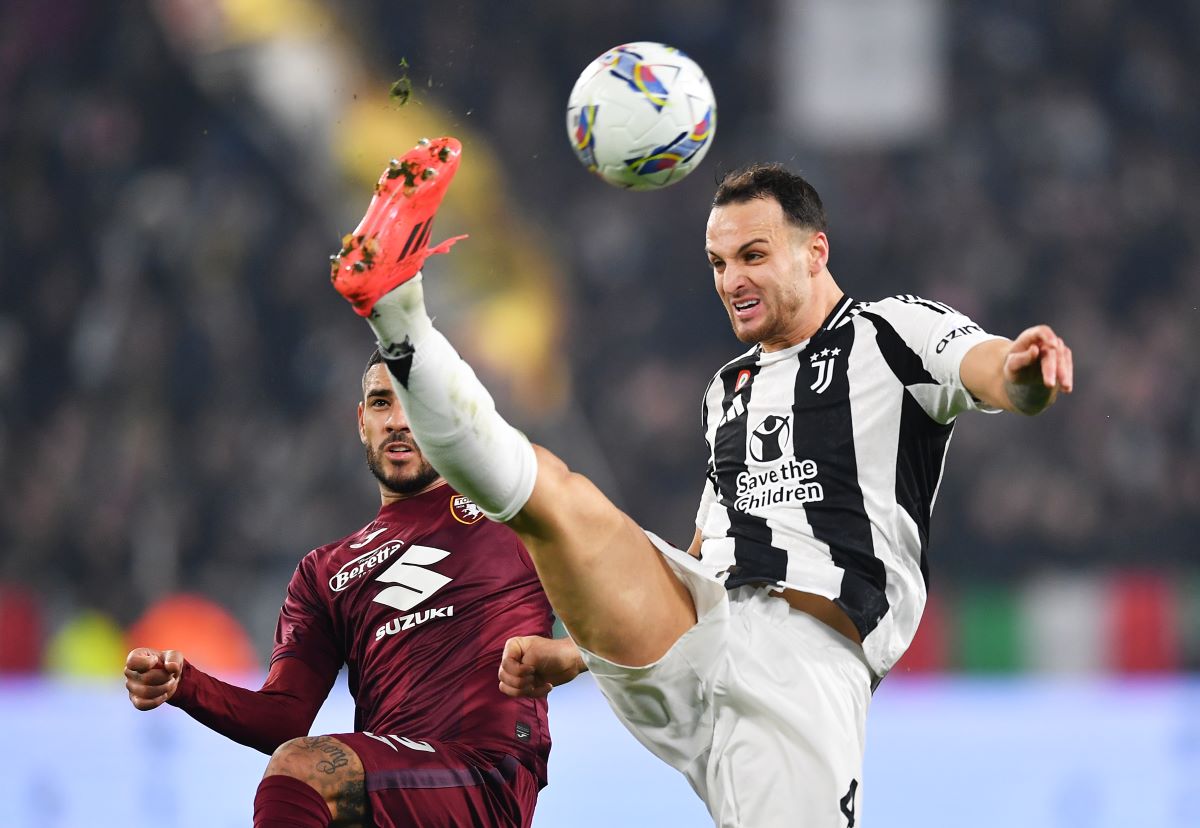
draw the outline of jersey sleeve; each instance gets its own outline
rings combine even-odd
[[[271,659],[272,664],[282,658],[298,658],[320,675],[336,674],[344,662],[344,657],[338,644],[329,610],[318,596],[314,582],[316,568],[313,554],[303,559],[293,575],[279,616]]]
[[[226,683],[201,671],[185,660],[176,691],[168,703],[181,709],[199,722],[230,739],[270,755],[280,745],[289,739],[306,735],[333,684],[336,674],[319,675],[297,659],[286,658],[274,663],[262,688],[254,691]]]
[[[964,411],[977,410],[987,412],[1000,411],[975,398],[962,382],[960,371],[962,361],[967,352],[980,343],[1002,338],[988,333],[967,316],[945,304],[910,295],[893,297],[877,303],[872,309],[882,316],[911,352],[917,356],[923,370],[902,377],[907,389],[931,418],[941,423],[948,423]]]
[[[710,420],[715,419],[720,408],[720,371],[710,381],[704,392],[701,403],[701,426],[709,459],[705,476],[705,481],[695,522],[698,529],[703,530],[711,510],[719,501],[713,455],[713,430],[710,426]]]
[[[697,528],[703,531],[705,525],[708,519],[710,510],[718,503],[717,491],[712,481],[711,465],[709,472],[706,474],[699,507],[697,511],[695,522]]]

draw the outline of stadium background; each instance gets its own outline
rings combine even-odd
[[[400,4],[363,0],[165,0],[138,2],[8,0],[0,11],[0,723],[41,750],[4,784],[0,823],[116,825],[121,797],[192,805],[176,824],[221,824],[197,762],[208,762],[243,815],[264,758],[205,734],[176,710],[136,717],[124,702],[119,667],[128,643],[178,645],[201,665],[231,675],[261,671],[286,581],[303,552],[369,521],[377,501],[353,434],[353,408],[370,335],[326,284],[328,255],[361,214],[381,165],[424,134],[460,135],[468,156],[436,231],[473,237],[430,266],[431,306],[516,423],[589,474],[635,518],[679,544],[689,540],[703,466],[698,398],[713,369],[738,351],[702,260],[702,230],[715,175],[752,160],[782,160],[804,171],[823,194],[830,216],[831,270],[857,298],[911,291],[951,303],[997,334],[1048,320],[1075,349],[1078,392],[1040,419],[966,417],[957,429],[933,524],[931,602],[915,647],[879,691],[868,750],[867,809],[872,825],[952,825],[965,814],[983,825],[1187,824],[1200,810],[1200,695],[1194,675],[1200,661],[1200,239],[1200,2],[1077,0],[1058,3],[919,0],[699,0]],[[662,193],[618,193],[583,173],[565,140],[563,106],[578,69],[607,47],[640,38],[679,45],[706,69],[720,105],[716,143],[694,176]],[[560,807],[586,795],[588,812],[623,806],[624,824],[704,824],[680,780],[636,798],[657,769],[612,732],[585,679],[556,705],[557,751],[539,825],[586,824]],[[103,764],[110,774],[90,788],[67,784],[57,750],[68,743],[79,773]],[[391,82],[406,74],[414,88],[407,106],[388,98]]]

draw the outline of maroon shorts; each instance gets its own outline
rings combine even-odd
[[[463,826],[486,828],[528,828],[531,824],[539,787],[537,776],[511,756],[474,749],[457,742],[424,741],[406,737],[359,733],[330,734],[349,745],[361,759],[365,774],[365,786],[371,810],[371,824],[379,828],[459,828]]]

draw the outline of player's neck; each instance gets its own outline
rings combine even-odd
[[[845,295],[827,270],[815,288],[811,300],[799,315],[793,328],[785,335],[764,340],[759,343],[764,352],[773,352],[787,349],[808,340],[819,331],[822,325]]]
[[[446,484],[445,480],[439,477],[427,486],[418,491],[401,493],[386,488],[380,485],[381,507],[385,507],[398,502],[415,498]]]

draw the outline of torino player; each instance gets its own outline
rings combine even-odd
[[[496,669],[507,637],[551,633],[552,615],[526,549],[512,530],[486,519],[475,503],[451,489],[417,448],[378,352],[368,362],[358,414],[359,435],[383,501],[375,520],[349,537],[316,549],[303,558],[291,580],[279,618],[269,674],[258,692],[233,686],[206,675],[176,650],[133,649],[126,659],[126,687],[135,708],[148,711],[168,702],[229,738],[272,755],[254,801],[254,826],[530,826],[538,792],[545,784],[550,741],[544,700],[508,698],[497,689]],[[350,690],[356,702],[355,733],[306,736],[343,663],[348,666]]]

